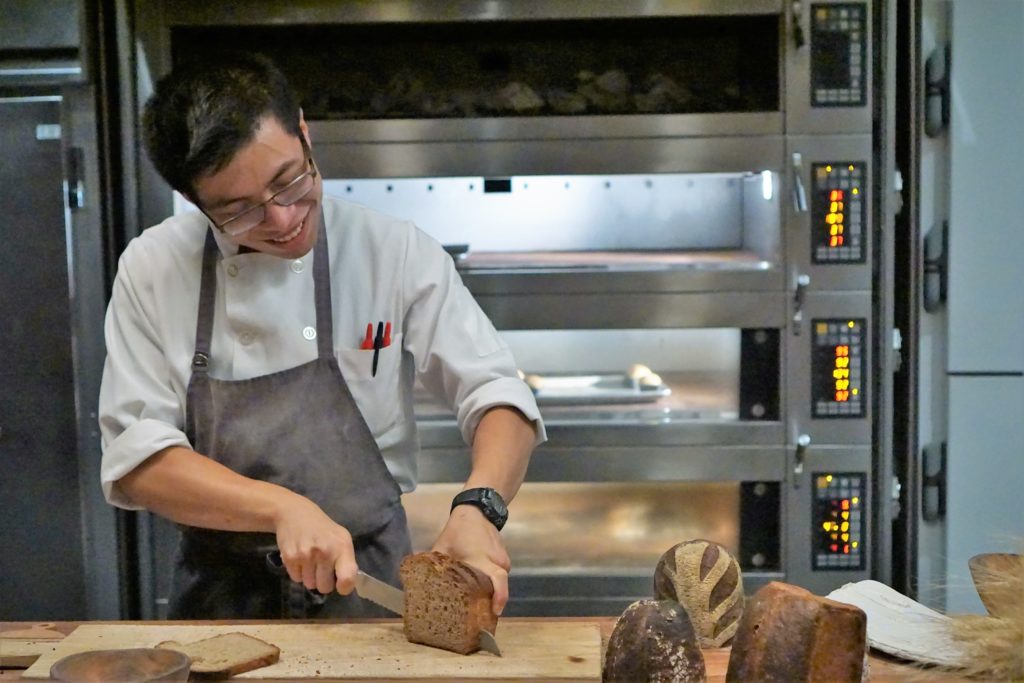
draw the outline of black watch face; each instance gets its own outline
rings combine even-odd
[[[502,517],[507,516],[507,508],[500,496],[490,491],[485,491],[482,497],[485,502],[492,506],[495,512]]]

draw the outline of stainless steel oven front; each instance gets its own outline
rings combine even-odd
[[[882,409],[875,393],[877,321],[873,104],[876,44],[872,3],[797,0],[546,2],[309,2],[294,10],[259,1],[239,9],[189,0],[178,3],[140,2],[156,73],[180,57],[255,45],[278,59],[299,87],[327,191],[413,220],[452,251],[465,282],[508,342],[539,401],[551,439],[537,450],[503,535],[513,558],[511,614],[615,614],[636,597],[650,596],[652,571],[660,554],[679,540],[713,538],[737,553],[749,592],[768,579],[788,580],[821,592],[870,576],[879,557],[871,524],[878,499],[872,427]],[[417,548],[429,547],[470,464],[452,414],[423,393],[418,401],[421,485],[405,499]]]

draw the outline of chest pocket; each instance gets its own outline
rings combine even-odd
[[[402,334],[393,334],[390,346],[380,348],[375,376],[372,371],[373,350],[343,348],[336,351],[339,367],[350,390],[374,437],[378,439],[395,425],[401,414],[400,372],[402,349]]]

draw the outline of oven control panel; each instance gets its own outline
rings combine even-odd
[[[864,568],[864,499],[866,476],[860,473],[813,473],[812,478],[815,487],[812,503],[812,522],[813,526],[812,565],[815,570],[855,570]]]
[[[830,4],[811,4],[811,107],[860,107],[866,105],[867,85],[867,7],[865,3]]]
[[[864,390],[866,319],[812,319],[811,382],[812,418],[864,418],[866,399]]]
[[[865,162],[834,162],[812,164],[811,241],[811,257],[814,264],[848,264],[865,262],[864,230],[866,219],[866,205],[864,193],[866,166]]]

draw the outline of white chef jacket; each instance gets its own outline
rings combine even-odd
[[[411,224],[325,195],[323,199],[324,222],[329,242],[335,353],[343,376],[382,453],[389,470],[405,493],[416,487],[418,447],[412,393],[414,378],[452,407],[465,442],[471,443],[479,420],[490,407],[512,405],[534,422],[537,445],[547,438],[532,391],[519,378],[512,354],[463,284],[451,259],[436,241]],[[171,446],[192,447],[183,431],[186,396],[194,350],[203,250],[209,222],[197,211],[168,219],[132,240],[121,256],[105,323],[107,353],[98,409],[102,440],[101,481],[108,502],[127,509],[140,509],[113,485],[154,453]],[[214,232],[223,257],[218,263],[210,374],[217,379],[240,380],[284,370],[316,359],[317,353],[312,251],[295,261],[253,252],[238,254],[238,247]],[[392,322],[391,345],[380,350],[376,376],[371,376],[372,351],[359,349],[369,322],[376,333],[377,321]],[[285,423],[268,429],[288,429]]]

